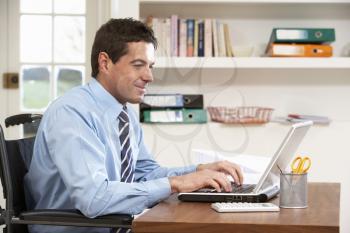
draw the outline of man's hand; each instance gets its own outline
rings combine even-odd
[[[215,171],[222,172],[226,174],[231,175],[235,182],[235,183],[239,185],[243,183],[243,176],[242,172],[240,168],[237,164],[232,163],[228,161],[221,161],[212,163],[205,164],[201,164],[197,166],[197,171],[205,170],[206,169]]]
[[[211,187],[215,188],[220,193],[222,189],[227,192],[232,191],[231,183],[225,174],[221,172],[206,169],[202,169],[202,170],[192,173],[180,176],[169,177],[171,188],[172,193],[177,192],[191,192],[200,189],[200,188]]]

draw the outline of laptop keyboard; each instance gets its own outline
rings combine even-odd
[[[230,193],[248,193],[252,192],[255,187],[255,185],[253,184],[248,184],[238,185],[235,183],[231,183],[232,187],[232,192]],[[194,192],[209,193],[216,193],[217,191],[215,189],[211,188],[205,188],[201,189]]]
[[[255,187],[255,185],[253,184],[249,184],[237,185],[236,183],[232,183],[232,192],[235,193],[248,193],[252,192]]]

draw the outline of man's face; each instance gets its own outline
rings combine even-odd
[[[128,53],[120,58],[119,61],[113,64],[110,58],[107,59],[107,71],[105,76],[101,83],[107,90],[111,94],[122,104],[128,103],[140,103],[142,100],[146,91],[147,84],[153,81],[152,68],[154,61],[154,48],[153,44],[144,42],[130,42],[128,45]]]

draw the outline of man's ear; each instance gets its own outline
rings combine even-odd
[[[107,53],[105,52],[100,52],[98,57],[99,71],[99,72],[103,73],[107,73],[108,71],[108,67],[109,57]]]

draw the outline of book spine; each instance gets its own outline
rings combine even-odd
[[[203,57],[204,55],[204,42],[205,44],[204,39],[204,22],[202,21],[198,23],[198,57]]]
[[[268,51],[268,55],[274,57],[328,57],[332,56],[332,46],[328,45],[318,44],[280,44],[272,43]]]
[[[152,28],[154,32],[155,37],[159,40],[157,41],[161,41],[161,36],[160,19],[158,18],[153,18],[152,23]],[[163,48],[161,44],[160,44],[157,50],[156,51],[155,55],[158,57],[160,57],[164,54],[162,54]]]
[[[218,43],[219,52],[219,56],[221,57],[225,57],[226,55],[225,39],[224,32],[224,25],[222,23],[218,22],[217,24],[218,34],[218,39],[219,45]]]
[[[206,123],[207,121],[207,114],[206,110],[202,109],[166,109],[162,110],[145,110],[141,112],[140,120],[141,122],[150,123],[183,123],[187,124],[200,123]]]
[[[180,19],[180,24],[179,43],[179,56],[182,57],[186,57],[187,51],[187,26],[186,19]]]
[[[159,31],[160,37],[158,39],[160,43],[159,49],[161,50],[161,56],[166,57],[164,56],[168,56],[167,52],[165,51],[167,50],[166,45],[166,38],[169,36],[166,33],[166,22],[165,24],[166,19],[162,18],[163,19],[159,19]]]
[[[194,43],[193,52],[193,56],[198,57],[198,20],[195,19],[194,22],[194,38],[193,45]]]
[[[233,57],[233,54],[231,44],[230,33],[229,29],[228,24],[225,23],[224,26],[225,43],[226,52],[226,56],[229,57]]]
[[[210,19],[205,19],[204,22],[204,35],[205,33],[204,42],[204,56],[207,57],[212,57],[212,52],[213,48],[212,47],[212,20]]]
[[[335,30],[332,28],[275,28],[272,33],[276,34],[272,37],[275,39],[271,42],[278,43],[290,42],[297,43],[326,43],[335,41]]]
[[[165,46],[164,44],[165,50],[166,55],[165,53],[165,55],[169,57],[171,56],[171,20],[170,18],[166,18],[165,21],[165,36],[166,34],[165,41]]]
[[[194,56],[194,19],[187,19],[187,56],[190,57]]]
[[[172,15],[171,18],[171,56],[178,56],[178,16],[176,15]]]
[[[217,23],[216,19],[213,19],[212,22],[212,33],[213,49],[213,55],[214,57],[218,57],[219,56],[218,45],[218,38]]]

